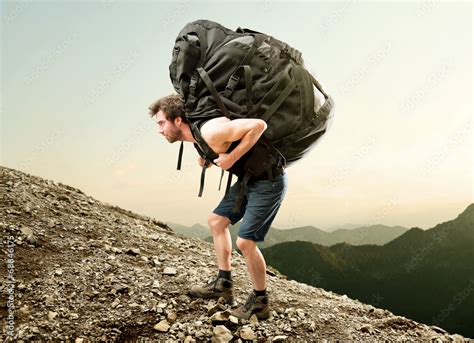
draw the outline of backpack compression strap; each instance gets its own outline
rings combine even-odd
[[[244,71],[246,90],[246,99],[247,111],[251,112],[253,108],[252,95],[252,74],[250,66],[248,64],[260,45],[262,44],[265,39],[265,35],[254,35],[254,42],[253,44],[229,79],[224,92],[224,97],[229,98],[234,91],[240,79],[240,70]],[[196,68],[199,75],[212,95],[214,100],[222,113],[225,117],[232,119],[228,110],[225,106],[214,84],[206,71],[202,67]],[[194,96],[194,89],[191,95]],[[193,82],[193,87],[195,86],[195,82]]]

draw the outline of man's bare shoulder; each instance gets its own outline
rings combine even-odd
[[[214,137],[218,131],[222,130],[222,124],[232,121],[226,117],[218,117],[209,120],[202,125],[201,129],[201,133],[204,139]]]
[[[211,148],[211,149],[217,153],[222,153],[227,151],[231,143],[227,143],[223,136],[225,136],[225,132],[226,130],[223,124],[230,122],[231,120],[226,117],[218,117],[210,120],[204,123],[201,128],[201,134],[203,138],[208,144]]]
[[[209,120],[203,124],[201,128],[201,132],[205,131],[214,130],[217,128],[219,128],[220,124],[230,122],[228,121],[232,121],[229,118],[225,117],[218,117]]]
[[[218,117],[202,125],[201,134],[208,144],[213,144],[217,145],[237,141],[241,139],[248,134],[260,136],[267,126],[264,120],[253,118],[241,118],[230,120],[224,117]]]

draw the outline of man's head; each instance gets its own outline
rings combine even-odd
[[[156,117],[156,121],[158,125],[158,130],[160,134],[164,135],[169,142],[173,143],[182,139],[182,131],[183,125],[186,125],[186,120],[184,114],[184,104],[182,98],[178,95],[171,95],[160,98],[149,106],[149,113],[150,117]]]

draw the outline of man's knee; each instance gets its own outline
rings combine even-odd
[[[227,228],[230,223],[230,220],[226,217],[213,213],[211,213],[208,218],[208,224],[212,232],[213,231],[218,230],[218,231]]]
[[[246,239],[244,239],[240,237],[238,237],[236,241],[236,244],[240,251],[244,254],[253,250],[256,248],[256,242],[252,240]]]

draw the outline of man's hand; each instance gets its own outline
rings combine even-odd
[[[201,168],[202,166],[203,168],[205,161],[200,155],[198,158],[198,162]],[[207,164],[207,168],[211,167],[212,165],[213,164],[209,163]]]
[[[231,168],[232,166],[236,161],[231,154],[221,153],[218,158],[213,161],[216,165],[225,170],[227,170]]]

